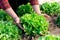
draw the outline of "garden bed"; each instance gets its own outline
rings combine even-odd
[[[11,40],[12,39],[12,40],[38,40],[39,36],[40,38],[42,37],[42,38],[46,38],[46,39],[43,40],[46,40],[47,39],[47,40],[50,39],[50,40],[53,40],[53,38],[57,40],[58,38],[56,39],[56,35],[58,35],[58,36],[60,35],[60,28],[59,27],[60,26],[60,16],[59,15],[60,15],[60,5],[57,3],[55,1],[54,3],[48,3],[47,2],[41,5],[40,8],[42,14],[49,14],[46,16],[45,15],[43,16],[43,15],[37,15],[37,13],[35,13],[35,11],[32,9],[32,6],[30,5],[30,3],[27,4],[26,5],[22,5],[18,7],[18,9],[17,9],[17,14],[19,16],[20,19],[20,22],[23,28],[24,28],[24,32],[22,30],[18,29],[17,25],[13,24],[13,19],[10,16],[8,16],[8,14],[6,15],[6,12],[3,11],[3,10],[0,11],[0,14],[1,16],[0,16],[0,30],[1,32],[0,33],[2,34],[0,35],[1,37],[0,38],[1,40]],[[55,37],[51,36],[54,35]],[[47,17],[49,15],[51,16]],[[42,40],[42,39],[39,39],[39,40]],[[11,22],[9,22],[10,20]],[[57,25],[59,25],[58,27]],[[49,36],[46,35],[49,35]],[[48,37],[51,37],[51,38]],[[22,12],[22,11],[24,11]],[[46,19],[48,19],[46,20]],[[47,36],[47,38],[46,37]],[[45,18],[46,17],[46,18]],[[2,36],[1,35],[2,35]],[[43,36],[43,37],[42,36]],[[14,37],[14,38],[13,38]],[[60,38],[60,37],[59,37]],[[52,39],[51,38],[52,38]],[[60,39],[59,40],[60,40]]]
[[[51,19],[55,19],[51,22],[50,23],[49,30],[51,34],[58,35],[60,34],[60,28],[54,23],[55,21],[54,20],[58,17],[54,17]]]

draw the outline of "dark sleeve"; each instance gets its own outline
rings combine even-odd
[[[38,0],[30,0],[31,5],[38,5],[38,3],[39,5]]]
[[[10,4],[9,4],[8,0],[0,0],[0,7],[5,10],[5,9],[10,8]]]

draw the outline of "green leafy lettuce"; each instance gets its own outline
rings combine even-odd
[[[60,14],[60,4],[56,2],[49,3],[47,2],[45,3],[44,3],[40,6],[40,10],[43,10],[41,11],[50,15],[56,15]]]
[[[52,35],[48,35],[40,37],[39,36],[38,40],[60,40],[60,36]]]
[[[28,4],[24,5],[24,4],[19,6],[17,10],[17,14],[20,16],[22,16],[27,13],[32,14],[30,13],[34,12],[31,5],[30,4],[29,2]]]
[[[11,22],[4,21],[0,21],[0,40],[18,40],[20,36],[21,30],[15,25]]]
[[[41,15],[38,15],[35,13],[31,14],[26,14],[21,17],[21,23],[23,26],[25,30],[23,31],[26,32],[26,35],[33,35],[34,36],[35,35],[46,34],[48,30],[48,25],[49,25],[48,21],[46,21],[45,17]]]

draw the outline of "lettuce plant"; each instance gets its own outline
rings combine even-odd
[[[24,4],[19,6],[17,10],[17,14],[20,16],[22,16],[27,13],[32,14],[30,13],[34,12],[31,5],[30,4],[29,2],[28,4],[24,5]]]
[[[13,22],[2,21],[0,21],[0,40],[18,40],[20,36],[21,30],[15,25],[11,23]]]
[[[60,40],[60,36],[56,35],[58,36],[52,35],[48,35],[40,37],[39,36],[38,40]]]
[[[55,24],[60,27],[60,14],[55,21]]]
[[[48,21],[46,21],[45,17],[41,15],[38,15],[35,13],[31,14],[26,14],[21,17],[21,23],[25,30],[23,31],[27,33],[24,34],[29,35],[34,35],[32,36],[36,35],[45,34],[48,32],[48,25],[49,25]]]
[[[44,12],[48,14],[54,16],[52,15],[56,15],[60,14],[60,4],[56,2],[50,3],[47,2],[45,3],[40,6],[40,11],[41,9],[43,13]]]
[[[0,20],[7,21],[11,21],[12,19],[6,12],[1,9],[0,10]]]

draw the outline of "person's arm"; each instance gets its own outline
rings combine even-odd
[[[25,29],[21,26],[19,18],[15,13],[11,7],[9,9],[8,7],[5,11],[13,18],[15,22],[18,26],[18,27],[23,30]]]
[[[13,18],[16,23],[20,23],[19,17],[18,17],[11,7],[4,10],[8,13],[6,14],[8,14]]]
[[[39,5],[38,0],[30,0],[30,2],[35,12],[40,15],[41,14]]]
[[[49,21],[51,17],[49,15],[45,14],[41,14],[41,13],[38,0],[30,0],[30,2],[34,10],[38,15],[42,15]]]
[[[0,3],[0,7],[8,13],[6,14],[8,14],[14,19],[16,23],[19,23],[19,18],[13,10],[10,5],[8,1],[9,0],[1,0]]]

